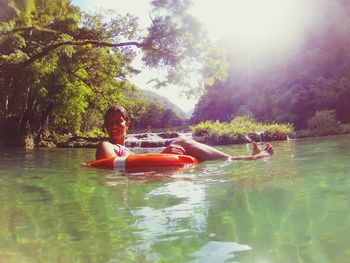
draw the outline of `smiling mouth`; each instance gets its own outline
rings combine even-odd
[[[111,133],[112,136],[117,136],[122,135],[122,132],[119,130],[112,130]]]

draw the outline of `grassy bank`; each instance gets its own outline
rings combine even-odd
[[[248,117],[237,117],[229,122],[207,121],[190,127],[191,131],[196,139],[202,142],[212,144],[232,144],[249,142],[249,140],[260,141],[266,141],[283,140],[287,139],[287,136],[293,133],[293,126],[290,124],[264,123],[260,123]]]

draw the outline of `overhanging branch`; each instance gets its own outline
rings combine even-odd
[[[47,55],[52,51],[60,47],[69,45],[72,46],[82,46],[91,44],[96,46],[113,47],[135,46],[139,48],[141,48],[145,46],[144,44],[134,41],[118,43],[113,43],[101,41],[93,40],[81,40],[79,41],[65,41],[52,44],[46,47],[40,52],[34,55],[24,62],[20,64],[19,64],[17,69],[22,69],[34,62],[34,61],[43,57]]]
[[[31,27],[26,27],[14,28],[14,29],[3,32],[0,32],[0,36],[3,35],[19,32],[29,32],[36,31],[48,33],[58,34],[62,34],[64,33],[51,29],[34,26],[29,26]]]

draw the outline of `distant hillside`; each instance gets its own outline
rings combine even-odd
[[[189,110],[187,113],[186,111],[186,116],[189,120],[190,119],[194,111],[194,109]]]
[[[140,89],[142,98],[146,99],[152,102],[163,106],[172,110],[180,117],[188,119],[189,118],[185,112],[180,108],[176,105],[172,103],[169,99],[156,93],[152,91]]]

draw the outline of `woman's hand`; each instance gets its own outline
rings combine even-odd
[[[187,154],[185,149],[181,146],[176,144],[171,144],[167,146],[162,152],[163,153],[172,154],[185,155]]]

